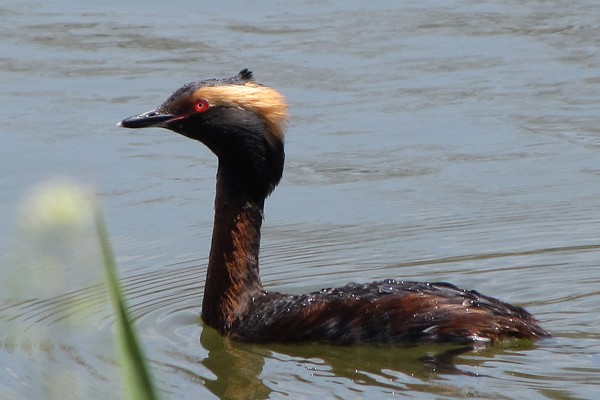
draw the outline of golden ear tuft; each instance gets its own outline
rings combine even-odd
[[[249,82],[243,85],[236,84],[213,86],[205,86],[198,89],[193,95],[194,99],[202,98],[207,100],[211,106],[217,106],[236,107],[248,110],[254,112],[259,115],[265,120],[268,131],[267,139],[271,145],[284,140],[284,132],[287,121],[287,106],[283,95],[271,88],[257,84],[253,82]]]

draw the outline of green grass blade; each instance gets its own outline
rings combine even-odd
[[[157,396],[145,358],[137,338],[134,325],[129,317],[122,293],[117,274],[116,265],[110,244],[106,227],[99,206],[95,204],[95,223],[104,263],[111,301],[116,314],[116,321],[117,329],[116,333],[119,359],[121,363],[123,386],[126,400],[155,400]]]

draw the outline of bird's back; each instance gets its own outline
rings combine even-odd
[[[289,295],[266,292],[254,297],[247,309],[233,325],[229,335],[240,340],[270,342],[318,341],[343,344],[376,342],[381,343],[403,342],[408,343],[444,342],[476,345],[486,345],[510,338],[528,338],[548,336],[533,317],[523,309],[480,294],[474,291],[462,290],[448,283],[405,282],[392,280],[385,280],[366,284],[351,283],[343,287],[323,290],[303,295]]]

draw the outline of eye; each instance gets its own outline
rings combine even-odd
[[[198,113],[201,113],[207,111],[209,108],[210,107],[208,101],[204,99],[198,99],[194,105],[194,111]]]

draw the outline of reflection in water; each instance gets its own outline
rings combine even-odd
[[[208,357],[201,362],[215,375],[216,379],[205,379],[205,386],[220,399],[263,399],[268,398],[272,390],[262,382],[260,376],[265,363],[264,356],[254,352],[246,345],[230,341],[222,337],[212,328],[205,326],[202,332],[200,340],[202,347],[208,351]]]
[[[474,357],[458,358],[462,355],[475,353],[470,348],[450,345],[395,346],[383,345],[339,346],[316,343],[259,345],[235,342],[220,336],[214,329],[205,326],[200,339],[202,347],[208,351],[208,357],[201,362],[216,378],[205,378],[204,385],[220,399],[268,399],[274,390],[273,384],[280,385],[281,381],[271,381],[275,371],[269,371],[268,361],[276,360],[289,366],[279,366],[282,370],[292,371],[295,366],[311,371],[311,375],[316,376],[320,375],[338,381],[348,380],[359,386],[367,387],[373,385],[385,388],[392,392],[405,391],[431,391],[430,381],[440,375],[450,375],[479,376],[479,374],[460,368],[461,364],[473,369],[486,362],[486,357]],[[513,353],[534,348],[530,341],[511,342],[511,347],[479,350],[478,354],[490,356],[506,353]],[[450,386],[438,385],[440,391],[457,394],[461,392]]]

